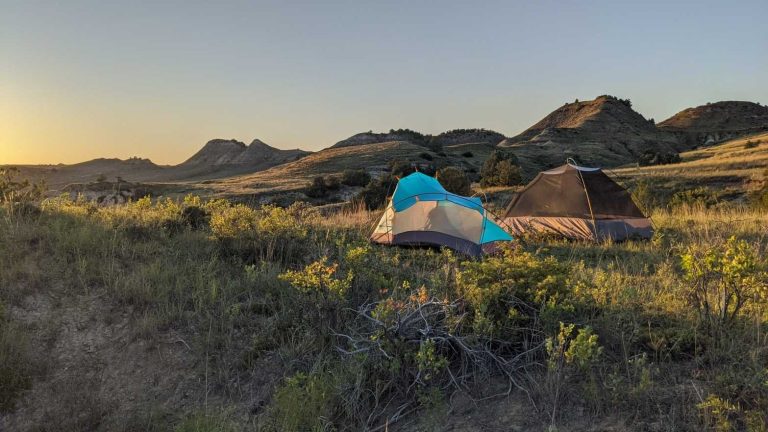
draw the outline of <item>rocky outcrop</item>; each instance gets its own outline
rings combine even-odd
[[[235,140],[214,139],[206,143],[203,148],[179,166],[204,166],[215,167],[235,165],[242,166],[253,166],[263,169],[300,158],[310,153],[299,149],[289,150],[283,150],[272,147],[257,139],[247,146],[242,142]]]
[[[231,164],[248,148],[244,143],[236,140],[213,139],[209,141],[196,153],[180,165],[224,165]]]

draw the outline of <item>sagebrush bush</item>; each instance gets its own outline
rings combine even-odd
[[[555,307],[566,296],[568,268],[553,257],[543,257],[507,247],[500,256],[487,257],[483,260],[466,262],[457,274],[457,285],[460,293],[466,300],[472,314],[471,323],[473,330],[479,334],[490,335],[500,338],[512,338],[517,328],[525,325],[547,308]]]
[[[768,261],[761,257],[759,250],[744,241],[731,236],[726,242],[712,245],[688,246],[681,256],[681,266],[684,272],[685,290],[693,306],[698,310],[700,322],[709,330],[720,330],[731,326],[742,313],[761,313],[768,301]]]
[[[337,400],[335,383],[332,374],[320,372],[309,374],[299,372],[286,380],[275,392],[274,401],[271,407],[269,428],[278,431],[304,431],[327,430],[333,423]]]

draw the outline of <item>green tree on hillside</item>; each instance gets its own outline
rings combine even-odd
[[[481,181],[481,186],[485,187],[492,186],[510,186],[522,183],[522,177],[520,168],[517,164],[517,159],[513,154],[497,150],[495,150],[484,163],[480,171]]]
[[[436,178],[442,185],[448,191],[459,195],[468,196],[471,194],[471,182],[462,170],[456,167],[444,167],[446,168],[439,169],[436,174]]]

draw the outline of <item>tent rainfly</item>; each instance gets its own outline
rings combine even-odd
[[[512,240],[511,236],[490,219],[479,198],[473,197],[465,197],[448,192],[437,180],[424,174],[417,172],[400,179],[391,200],[371,237],[372,242],[390,245],[415,245],[444,246],[465,254],[476,257],[495,250],[499,242]]]
[[[571,239],[620,241],[630,238],[650,238],[653,232],[651,222],[639,209],[627,191],[611,179],[599,168],[590,168],[567,164],[550,170],[541,172],[510,202],[503,219],[512,234],[539,233],[560,235]]]

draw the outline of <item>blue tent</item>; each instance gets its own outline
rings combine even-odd
[[[371,237],[372,241],[383,244],[400,245],[425,245],[444,246],[474,256],[493,251],[498,246],[498,242],[511,241],[512,237],[490,218],[479,198],[462,196],[448,192],[435,178],[417,172],[403,178],[399,181],[390,203]]]

